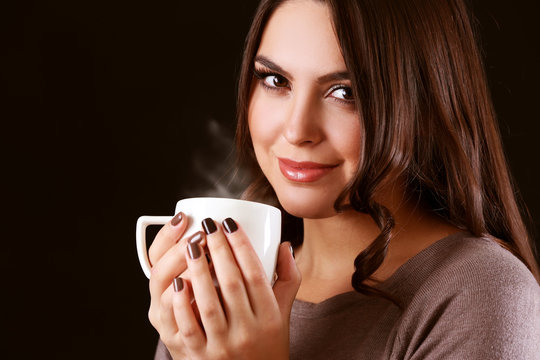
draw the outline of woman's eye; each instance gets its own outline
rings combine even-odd
[[[264,78],[264,82],[267,86],[271,87],[276,88],[286,87],[288,83],[287,84],[287,80],[283,77],[279,75],[269,75],[265,77]]]
[[[336,98],[341,100],[348,101],[346,102],[354,101],[354,98],[352,93],[352,89],[348,87],[341,87],[332,91],[331,95]]]

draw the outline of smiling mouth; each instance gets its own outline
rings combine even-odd
[[[282,158],[278,158],[280,169],[285,178],[291,181],[305,183],[313,182],[318,180],[333,170],[333,169],[339,165],[333,165],[310,162],[298,162],[288,159]]]

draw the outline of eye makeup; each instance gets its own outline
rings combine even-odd
[[[333,100],[346,105],[354,105],[355,101],[354,97],[352,93],[352,89],[350,86],[343,84],[335,84],[337,85],[332,86],[330,90],[327,92],[327,96],[331,97]],[[346,93],[347,94],[344,94],[344,98],[340,98],[335,96],[330,96],[334,93],[340,91],[340,90]],[[346,98],[345,97],[349,97],[348,99]]]
[[[281,91],[288,87],[289,82],[285,77],[278,73],[263,68],[259,69],[256,67],[254,67],[253,72],[254,75],[265,89],[275,91]],[[282,84],[278,84],[274,81],[272,86],[267,83],[267,78],[274,77],[274,79],[280,82]]]
[[[281,92],[290,89],[289,80],[278,72],[266,68],[256,64],[253,68],[253,73],[256,79],[265,90]],[[334,84],[325,94],[325,97],[329,97],[330,99],[346,106],[354,106],[355,102],[354,98],[352,94],[352,90],[350,86],[342,83]],[[345,93],[343,98],[331,95],[334,93],[340,91],[346,92]],[[268,77],[275,77],[272,85],[268,83]],[[277,79],[279,83],[275,83]]]

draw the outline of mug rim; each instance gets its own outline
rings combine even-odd
[[[259,202],[247,200],[231,198],[213,197],[207,197],[202,196],[198,197],[191,197],[178,200],[176,204],[178,205],[180,202],[192,200],[204,200],[219,201],[236,202],[247,203],[253,206],[257,206],[268,207],[272,208],[280,212],[281,214],[281,210],[275,206]]]

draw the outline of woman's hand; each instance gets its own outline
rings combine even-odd
[[[179,213],[168,223],[164,225],[155,238],[149,250],[149,258],[152,265],[151,274],[149,284],[151,298],[151,302],[148,316],[151,323],[159,333],[162,341],[167,347],[172,355],[176,358],[187,359],[185,348],[182,342],[182,337],[178,336],[179,331],[172,306],[173,298],[173,289],[172,282],[178,275],[184,273],[187,268],[185,252],[188,239],[185,238],[181,239],[188,225],[188,219],[183,213]]]
[[[242,229],[231,219],[224,220],[225,233],[222,226],[207,218],[205,229],[207,236],[206,240],[219,286],[219,291],[215,286],[201,243],[187,243],[188,252],[178,269],[188,264],[191,280],[177,278],[177,290],[172,297],[173,310],[163,311],[159,325],[171,332],[177,327],[179,331],[174,337],[178,345],[171,348],[171,343],[162,338],[174,357],[180,359],[187,353],[187,357],[193,359],[288,359],[289,341],[289,322],[290,310],[300,283],[300,273],[296,267],[288,242],[280,245],[277,266],[278,278],[272,289],[258,257]],[[156,294],[162,293],[167,286],[161,280],[154,290]],[[190,304],[193,295],[198,308],[199,317]],[[163,305],[168,305],[169,297],[166,290],[162,297],[167,299]],[[172,280],[170,270],[162,279]],[[174,324],[171,315],[177,320]]]

